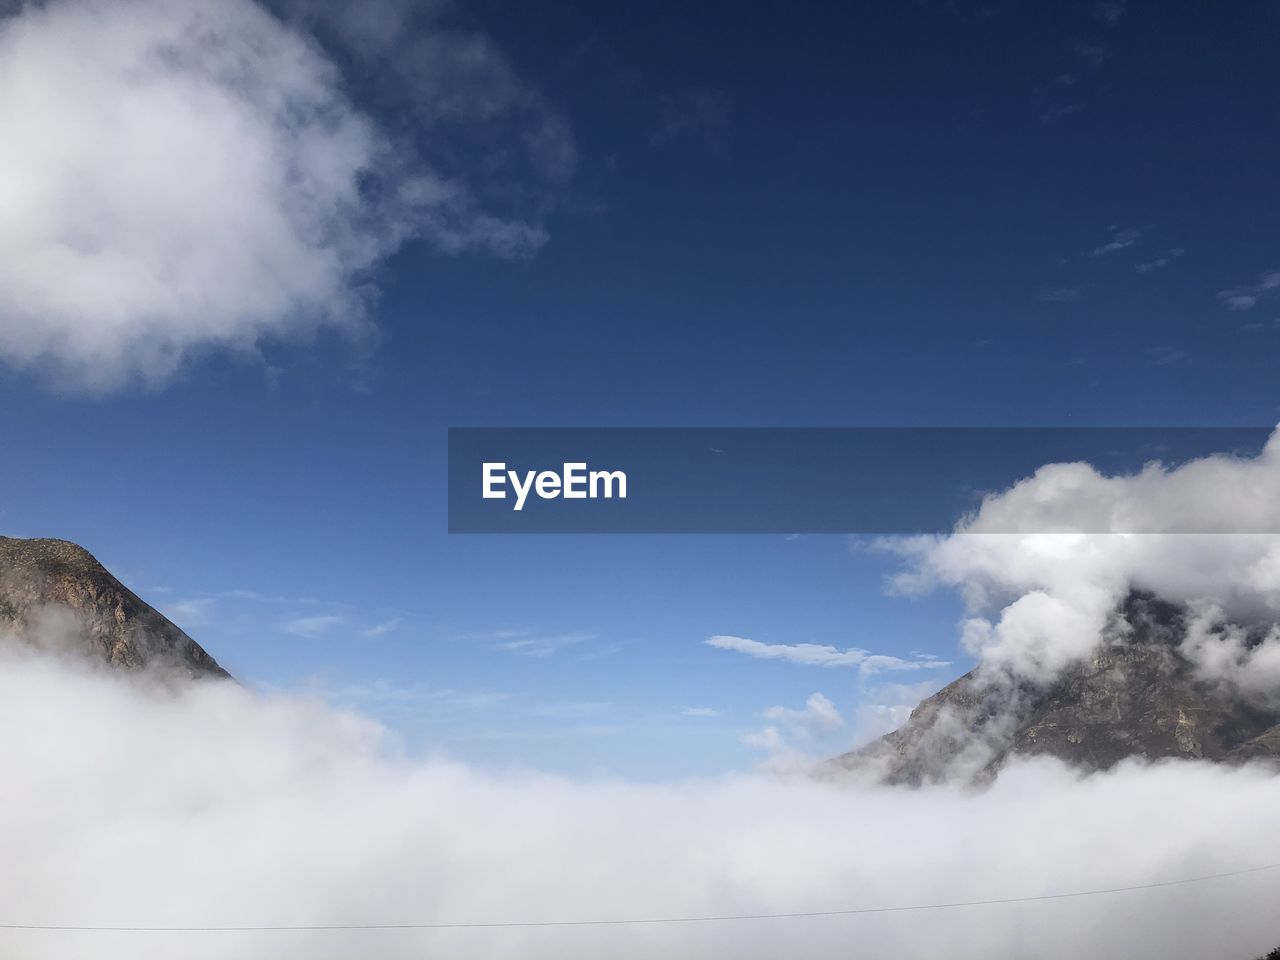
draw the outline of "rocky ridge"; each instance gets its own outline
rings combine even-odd
[[[0,537],[0,637],[8,635],[37,646],[49,647],[84,655],[122,669],[157,669],[197,678],[226,678],[230,675],[202,648],[183,631],[121,583],[83,547],[65,540]]]

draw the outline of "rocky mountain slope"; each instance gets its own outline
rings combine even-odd
[[[885,782],[911,784],[960,779],[987,779],[1013,756],[1049,755],[1087,769],[1106,769],[1127,758],[1192,758],[1231,762],[1268,758],[1280,760],[1280,712],[1250,703],[1226,689],[1198,681],[1191,664],[1177,651],[1185,630],[1186,610],[1137,593],[1128,596],[1115,621],[1128,627],[1111,631],[1090,659],[1069,670],[1047,689],[993,682],[974,670],[920,703],[903,727],[862,749],[832,760],[838,768],[873,771]]]
[[[0,638],[10,634],[30,643],[82,653],[119,667],[136,669],[146,667],[172,670],[193,677],[225,678],[229,676],[194,640],[117,580],[86,550],[72,542],[52,539],[19,539],[0,536]]]

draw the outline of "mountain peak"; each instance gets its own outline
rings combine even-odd
[[[88,550],[73,542],[57,539],[23,539],[0,536],[0,635],[11,633],[32,644],[68,649],[128,670],[149,667],[175,670],[192,677],[226,678],[230,676],[202,647],[113,576]]]
[[[1013,757],[1051,756],[1088,770],[1107,769],[1132,756],[1151,760],[1178,758],[1231,762],[1280,758],[1280,710],[1253,703],[1219,683],[1204,682],[1179,650],[1187,629],[1188,610],[1135,591],[1120,604],[1109,628],[1089,658],[1067,669],[1046,687],[1015,683],[974,669],[919,704],[902,727],[863,748],[834,759],[837,768],[877,770],[886,782],[916,785],[947,780],[987,780]]]

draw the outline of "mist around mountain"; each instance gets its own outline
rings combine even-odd
[[[1151,761],[1181,759],[1236,763],[1280,760],[1280,707],[1273,698],[1249,698],[1237,689],[1203,675],[1187,651],[1197,628],[1192,610],[1134,591],[1113,612],[1093,650],[1045,683],[977,667],[920,703],[905,725],[863,748],[834,759],[835,768],[856,772],[870,772],[891,784],[986,782],[1015,757],[1049,756],[1086,771],[1107,770],[1131,757]],[[1267,624],[1247,629],[1243,649],[1255,648],[1266,642]]]

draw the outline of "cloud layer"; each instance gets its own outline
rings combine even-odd
[[[365,335],[373,268],[407,239],[418,235],[447,253],[482,247],[507,257],[528,254],[546,239],[540,227],[518,219],[502,219],[481,209],[460,179],[434,173],[408,144],[392,141],[350,97],[347,83],[316,41],[249,0],[56,0],[18,5],[0,23],[0,262],[0,361],[50,373],[66,388],[101,392],[136,382],[154,386],[168,382],[188,358],[216,349],[253,355],[266,344],[330,329],[350,338]],[[441,78],[434,103],[447,99],[453,89]]]
[[[1248,867],[1280,859],[1263,841],[1280,829],[1280,779],[1254,771],[1183,765],[1132,767],[1082,780],[1053,764],[1014,768],[989,791],[860,789],[750,777],[658,784],[552,778],[528,773],[487,774],[450,761],[407,759],[377,725],[315,702],[256,695],[227,682],[165,690],[141,678],[90,672],[9,648],[0,660],[0,746],[8,785],[0,794],[0,846],[6,853],[0,891],[5,923],[216,925],[467,922],[660,917],[826,910],[1046,894],[1169,880]],[[0,951],[11,956],[144,960],[151,957],[418,957],[429,954],[505,957],[847,957],[852,943],[865,955],[923,958],[955,953],[977,956],[1180,958],[1253,957],[1280,940],[1271,907],[1280,891],[1280,872],[1093,898],[916,913],[724,923],[481,930],[213,933],[0,932]]]

